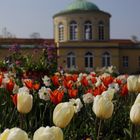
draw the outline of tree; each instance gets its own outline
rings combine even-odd
[[[136,35],[132,35],[131,37],[134,42],[138,43],[139,41],[138,42],[138,37]]]
[[[33,32],[30,36],[30,38],[36,39],[40,38],[40,33],[36,32]]]

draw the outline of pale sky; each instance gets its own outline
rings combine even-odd
[[[12,33],[16,35],[16,37],[25,38],[29,38],[30,34],[34,32],[38,32],[42,38],[53,38],[53,23],[52,16],[58,12],[67,8],[68,5],[74,1],[75,0],[0,0],[0,35],[3,34],[3,30],[6,26],[7,31]],[[140,0],[87,0],[91,2],[92,2],[98,6],[101,10],[108,12],[112,15],[111,20],[111,38],[115,39],[117,38],[122,39],[130,39],[132,35],[133,35],[137,36],[140,41]]]

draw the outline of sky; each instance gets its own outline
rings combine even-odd
[[[73,2],[75,0],[0,0],[0,35],[4,35],[5,32],[9,32],[17,37],[22,38],[29,38],[31,34],[35,32],[39,33],[41,38],[53,38],[53,15],[67,8],[67,6]],[[108,12],[112,15],[110,22],[110,28],[111,34],[110,34],[112,39],[130,39],[134,34],[140,41],[140,0],[87,0],[97,5],[100,9],[101,10]]]

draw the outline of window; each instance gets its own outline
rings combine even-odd
[[[123,67],[128,67],[128,63],[129,59],[128,56],[123,56],[122,59]]]
[[[67,68],[76,68],[76,64],[75,60],[76,62],[75,58],[75,54],[71,52],[72,53],[68,53],[67,58]]]
[[[111,65],[110,60],[110,54],[107,52],[105,52],[102,56],[102,65],[103,67],[107,67]]]
[[[93,57],[92,53],[89,52],[85,54],[85,68],[90,68],[88,69],[93,68]]]
[[[104,23],[101,21],[100,20],[98,27],[99,40],[104,40]]]
[[[59,37],[59,41],[65,40],[64,39],[64,26],[61,22],[61,25],[60,23],[58,29]]]
[[[70,40],[77,40],[77,36],[78,32],[77,33],[78,28],[77,27],[77,23],[74,21],[73,20],[70,24]]]
[[[92,23],[90,21],[86,21],[84,25],[84,36],[85,40],[91,40],[92,38]]]

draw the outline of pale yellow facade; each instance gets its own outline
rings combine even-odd
[[[140,46],[133,42],[133,41],[125,39],[110,39],[110,19],[111,15],[108,13],[101,10],[83,10],[79,9],[75,10],[69,10],[61,12],[55,15],[54,15],[53,19],[54,25],[54,39],[58,49],[57,53],[59,57],[58,62],[58,66],[62,66],[64,70],[68,71],[73,69],[73,64],[75,70],[86,71],[90,71],[94,70],[98,67],[100,68],[104,66],[109,66],[111,65],[116,66],[120,73],[136,73],[140,72]],[[92,32],[92,36],[89,40],[85,39],[85,31],[84,29],[85,25],[84,25],[86,21],[90,21],[91,25]],[[71,21],[75,21],[76,25],[76,32],[77,36],[76,40],[71,40],[71,24],[70,26]],[[100,34],[99,23],[101,20],[103,23],[103,38],[101,41],[99,37],[101,33]],[[63,25],[63,29],[61,31],[59,27],[60,23],[61,24]],[[89,54],[88,58],[86,58],[86,54]],[[60,38],[61,33],[62,34],[63,34],[62,38]],[[72,54],[71,58],[69,58],[69,53],[70,55]]]
[[[93,39],[91,40],[98,40],[98,24],[101,20],[102,21],[105,23],[104,26],[105,31],[104,32],[105,36],[105,40],[108,40],[110,37],[110,17],[111,15],[107,13],[103,12],[96,11],[92,11],[82,12],[80,10],[80,12],[64,14],[64,15],[59,14],[54,17],[54,36],[55,42],[59,42],[59,38],[58,27],[61,22],[63,24],[65,28],[64,29],[64,40],[60,42],[66,42],[70,40],[69,32],[70,28],[69,25],[71,21],[76,21],[78,26],[78,41],[83,41],[84,39],[84,28],[83,26],[85,21],[91,21],[93,30],[92,29]]]

